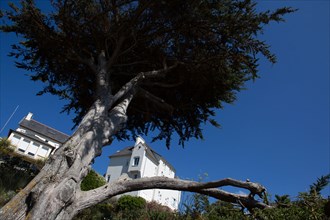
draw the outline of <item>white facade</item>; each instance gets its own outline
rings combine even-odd
[[[40,159],[44,159],[48,158],[50,154],[53,154],[55,150],[59,148],[68,138],[69,136],[58,131],[54,129],[40,123],[32,119],[33,114],[29,113],[25,118],[23,118],[19,124],[19,127],[15,130],[10,130],[8,136],[8,140],[10,140],[11,144],[14,148],[15,152],[36,160]]]
[[[171,178],[175,178],[175,171],[173,167],[163,158],[148,146],[142,138],[138,137],[134,146],[132,147],[128,147],[116,153],[110,157],[110,163],[107,170],[106,177],[106,181],[111,182],[117,180],[121,175],[126,174],[133,179],[146,177],[163,176]],[[153,189],[143,190],[132,192],[127,194],[134,196],[139,196],[149,201],[155,201],[163,205],[167,206],[173,210],[178,209],[179,201],[180,203],[181,192],[175,190]]]

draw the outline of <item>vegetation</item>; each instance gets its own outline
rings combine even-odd
[[[11,146],[10,141],[6,138],[0,138],[0,198],[0,207],[7,203],[19,190],[25,187],[28,182],[32,180],[32,179],[38,172],[35,166],[25,161],[18,157],[11,156],[14,150]]]
[[[208,122],[218,127],[218,123],[213,118],[215,109],[221,109],[224,103],[232,103],[236,98],[236,93],[244,88],[245,81],[258,78],[258,66],[259,54],[275,64],[277,58],[269,50],[269,46],[256,37],[262,33],[264,26],[273,21],[277,22],[284,21],[283,16],[294,11],[290,8],[280,8],[274,11],[257,12],[256,3],[250,0],[194,1],[190,2],[182,0],[158,1],[117,1],[103,0],[99,1],[85,0],[52,1],[52,13],[45,14],[35,5],[33,0],[22,1],[21,7],[11,5],[13,10],[3,12],[10,21],[0,27],[3,32],[14,33],[26,39],[12,46],[12,51],[9,55],[17,58],[16,67],[31,71],[31,79],[45,84],[44,89],[38,94],[50,93],[68,101],[62,111],[74,111],[76,115],[74,122],[78,125],[96,100],[101,98],[110,101],[112,96],[122,89],[126,90],[117,102],[133,88],[122,88],[132,79],[140,81],[134,87],[134,98],[128,110],[126,126],[113,136],[121,140],[138,134],[147,135],[149,131],[159,131],[155,139],[165,139],[169,147],[172,134],[177,133],[181,144],[193,137],[202,138],[201,125]],[[99,79],[105,80],[103,90],[101,94]],[[105,76],[99,78],[101,70]]]
[[[97,188],[106,184],[106,183],[105,179],[96,172],[94,170],[90,170],[90,171],[87,175],[83,180],[80,186],[81,188],[81,190],[86,191]]]
[[[210,203],[207,196],[198,194],[191,194],[183,205],[183,209],[178,212],[170,210],[170,209],[154,202],[148,203],[141,198],[129,196],[123,196],[118,200],[112,200],[98,205],[86,210],[78,215],[74,220],[96,219],[113,219],[117,220],[121,219],[140,220],[203,220],[275,220],[283,219],[298,220],[304,219],[317,220],[323,220],[330,219],[330,199],[322,198],[321,192],[329,183],[330,175],[320,177],[311,187],[309,191],[300,193],[295,199],[291,200],[288,195],[275,195],[275,200],[271,201],[273,208],[261,210],[255,208],[251,213],[239,205],[221,201]],[[88,219],[86,213],[90,214]]]
[[[15,150],[12,148],[10,140],[9,140],[6,138],[0,138],[0,154],[3,155],[8,155],[12,152]]]
[[[201,193],[229,202],[242,204],[250,209],[254,207],[265,208],[269,206],[253,197],[234,194],[227,195],[205,184],[161,177],[112,182],[105,187],[82,192],[79,184],[88,173],[90,166],[94,159],[102,153],[102,148],[111,143],[113,139],[124,140],[139,135],[147,135],[152,131],[154,140],[164,140],[168,148],[173,135],[178,135],[181,146],[192,138],[203,139],[202,126],[207,123],[216,126],[220,126],[214,119],[216,109],[222,109],[225,103],[235,102],[237,92],[244,89],[246,82],[259,76],[258,71],[259,58],[264,57],[273,63],[277,60],[265,42],[258,39],[265,26],[271,22],[285,21],[283,17],[295,9],[285,7],[272,11],[257,11],[255,2],[248,0],[189,1],[183,0],[154,1],[142,0],[50,0],[50,8],[43,10],[37,7],[33,0],[22,0],[18,6],[10,3],[10,10],[0,12],[3,21],[0,26],[1,32],[17,34],[19,41],[12,45],[12,50],[9,55],[17,59],[16,66],[30,72],[31,80],[43,82],[45,87],[39,94],[49,93],[68,101],[62,111],[75,112],[74,124],[79,125],[69,140],[51,156],[34,180],[34,184],[29,185],[3,208],[0,219],[13,220],[23,219],[28,216],[34,219],[70,219],[83,208],[90,207],[115,195],[130,191],[154,188],[184,190]],[[231,186],[242,187],[251,191],[251,195],[263,196],[265,189],[262,185],[228,178],[210,183],[213,187]]]

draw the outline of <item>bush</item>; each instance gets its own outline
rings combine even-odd
[[[7,138],[0,138],[0,153],[4,155],[9,155],[12,151],[13,153],[14,149],[11,145],[10,139],[9,141]]]
[[[128,195],[124,195],[119,198],[116,207],[116,209],[121,219],[126,219],[131,220],[140,219],[141,216],[145,213],[146,209],[146,200],[140,197],[135,197]]]
[[[0,167],[0,208],[5,204],[15,195],[17,191],[25,187],[39,171],[35,169],[30,164],[17,158],[6,155],[0,155],[0,162],[1,160]]]
[[[110,203],[101,203],[87,209],[85,209],[78,214],[78,215],[73,218],[73,220],[98,220],[113,219],[113,217],[115,214],[114,209],[114,205]]]
[[[147,214],[146,219],[151,220],[172,220],[177,219],[178,215],[177,217],[176,212],[172,211],[169,207],[165,206],[162,205],[154,201],[150,202],[148,202],[146,208],[147,206]]]
[[[106,182],[104,178],[93,170],[91,170],[84,179],[81,183],[81,185],[80,186],[82,191],[86,191],[91,190],[97,188],[106,184]]]

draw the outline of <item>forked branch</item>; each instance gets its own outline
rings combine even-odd
[[[78,199],[79,203],[76,207],[80,210],[87,208],[104,200],[124,193],[139,190],[159,188],[157,189],[165,189],[185,191],[194,192],[210,196],[223,201],[239,204],[249,209],[254,208],[272,208],[268,205],[255,199],[254,197],[255,193],[261,197],[265,191],[265,187],[257,183],[236,180],[228,178],[217,181],[203,183],[199,182],[163,177],[146,177],[148,178],[135,179],[133,180],[129,178],[119,180],[105,185],[97,189],[85,192],[81,192]],[[240,188],[244,188],[252,192],[248,195],[244,195],[232,193],[219,189],[217,187],[232,186]]]
[[[178,64],[177,62],[176,64],[172,65],[172,66],[157,70],[150,71],[146,72],[142,72],[138,74],[128,82],[113,96],[112,101],[111,103],[114,104],[115,103],[124,96],[130,91],[136,87],[141,81],[148,78],[152,78],[165,76],[166,73],[175,68]]]

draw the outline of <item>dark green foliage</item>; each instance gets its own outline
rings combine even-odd
[[[145,218],[151,220],[172,220],[179,219],[179,215],[177,212],[173,211],[169,208],[166,206],[160,205],[159,203],[155,202],[148,202],[146,208],[147,209]]]
[[[81,183],[80,188],[81,186],[81,190],[86,191],[97,188],[106,184],[106,183],[105,179],[93,170],[90,170],[90,171],[87,175],[83,180]]]
[[[185,210],[185,215],[187,216],[191,216],[192,219],[197,219],[201,217],[206,211],[209,207],[209,200],[208,196],[196,193],[195,193],[191,195],[191,200],[186,202],[183,206],[184,206]]]
[[[179,135],[181,145],[191,137],[203,138],[201,125],[208,122],[218,127],[218,123],[213,118],[216,109],[221,109],[224,103],[232,103],[236,98],[236,93],[244,88],[245,82],[258,77],[258,55],[266,57],[270,62],[275,62],[276,58],[269,50],[269,46],[257,38],[262,32],[265,25],[272,21],[283,21],[283,15],[295,11],[290,8],[281,8],[275,11],[256,12],[256,3],[250,0],[187,1],[183,0],[151,1],[142,0],[138,1],[82,0],[52,0],[52,13],[45,14],[35,6],[33,0],[25,0],[19,8],[12,6],[13,10],[2,13],[7,24],[0,27],[2,32],[15,33],[23,39],[20,43],[14,44],[10,55],[17,58],[16,66],[31,71],[31,79],[45,83],[44,90],[38,94],[50,93],[68,101],[63,111],[74,111],[76,115],[74,121],[77,125],[94,101],[99,98],[96,94],[95,74],[86,60],[90,60],[97,66],[98,56],[103,50],[109,62],[107,73],[110,79],[111,93],[115,93],[127,82],[141,72],[161,69],[178,64],[163,77],[146,79],[140,84],[135,97],[128,110],[128,121],[126,129],[117,134],[117,139],[123,139],[140,134],[146,134],[150,131],[159,130],[154,139],[165,139],[168,146],[173,132]]]
[[[140,218],[144,213],[145,215],[146,207],[146,200],[140,197],[135,197],[127,195],[124,195],[119,198],[116,205],[116,209],[121,219],[126,219],[131,220],[140,219]]]
[[[275,195],[275,202],[278,207],[288,207],[291,202],[289,195],[285,195],[281,196],[279,195]]]
[[[89,208],[82,210],[78,215],[73,218],[73,220],[96,220],[113,219],[113,216],[114,218],[116,211],[115,213],[114,205],[115,204],[111,203],[105,202],[107,203],[101,203]]]
[[[0,153],[3,155],[7,155],[12,152],[15,150],[11,147],[11,144],[10,140],[9,140],[6,138],[0,138]]]
[[[321,176],[321,177],[317,179],[316,183],[313,183],[310,187],[310,192],[308,193],[313,194],[320,195],[320,192],[329,184],[330,178],[330,174],[329,174],[325,176]]]
[[[25,187],[33,178],[39,171],[34,165],[27,162],[18,157],[13,157],[7,154],[2,153],[5,151],[0,151],[0,208],[11,199],[17,192]]]
[[[250,219],[248,218],[250,217],[243,213],[241,207],[236,206],[230,203],[219,201],[217,201],[209,206],[204,216],[205,216],[205,219],[214,220],[237,220]]]

